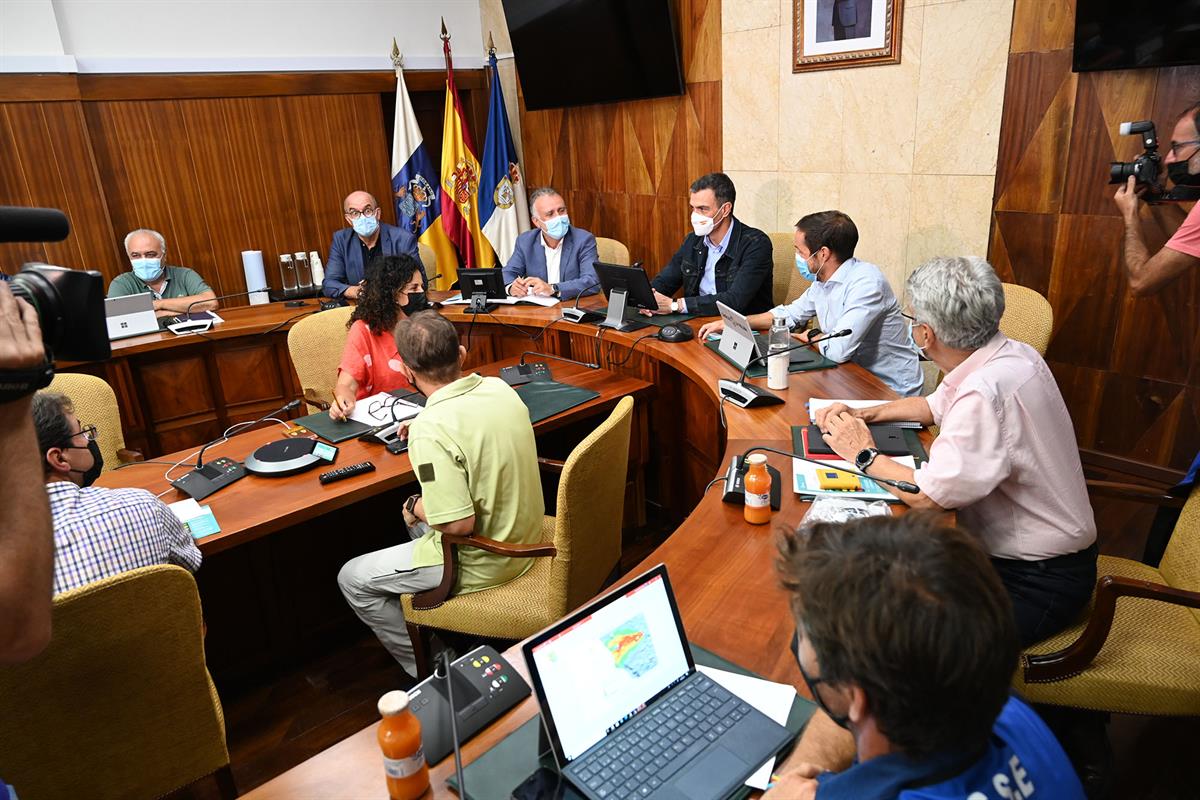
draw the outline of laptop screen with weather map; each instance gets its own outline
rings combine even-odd
[[[675,614],[664,574],[660,573],[622,593],[615,593],[603,599],[582,618],[530,648],[536,674],[565,758],[572,761],[642,709],[657,696],[689,676],[691,669],[683,633]]]

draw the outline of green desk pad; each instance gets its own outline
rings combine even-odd
[[[464,780],[468,788],[467,800],[509,800],[512,791],[542,765],[553,767],[553,757],[548,753],[540,753],[540,716],[535,715],[470,764],[464,767]],[[753,673],[693,644],[690,649],[696,664],[756,677]],[[801,732],[816,708],[812,702],[796,695],[785,726],[796,735]],[[564,779],[564,800],[582,800],[582,796],[572,790]],[[732,797],[741,799],[748,796],[751,790],[743,785]],[[457,792],[457,780],[452,775],[446,782]]]
[[[291,421],[295,424],[300,425],[329,442],[336,444],[361,435],[374,429],[373,427],[353,420],[337,421],[332,419],[325,410]]]
[[[514,387],[517,394],[528,407],[531,423],[535,424],[549,417],[599,397],[601,392],[551,381],[534,381]]]
[[[815,351],[801,348],[788,353],[790,360],[789,369],[791,373],[833,368],[839,365]],[[760,363],[749,368],[746,373],[748,378],[758,378],[765,377],[767,373],[767,365]],[[727,356],[719,351],[720,340],[710,340],[704,342],[704,346],[716,353],[732,365],[741,368]]]
[[[902,429],[903,436],[918,469],[927,462],[928,456],[926,451],[918,436],[919,431],[914,429]],[[802,432],[806,426],[791,426],[793,452],[807,455],[804,448]]]

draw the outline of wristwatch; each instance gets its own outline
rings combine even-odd
[[[556,283],[551,285],[552,292],[552,296],[556,298],[561,297],[560,285]]]
[[[679,302],[676,300],[672,300],[670,304],[670,311],[673,313],[677,313],[679,310]]]
[[[858,453],[855,457],[855,466],[861,472],[865,472],[869,466],[871,466],[874,461],[879,454],[878,450],[874,448],[865,448]]]
[[[421,498],[421,494],[414,494],[405,501],[403,508],[406,513],[415,517],[415,505]]]

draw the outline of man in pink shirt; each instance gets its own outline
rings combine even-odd
[[[936,258],[919,267],[906,282],[912,332],[916,345],[945,372],[945,379],[931,397],[903,399],[872,408],[854,410],[838,403],[818,414],[816,421],[836,453],[872,476],[912,482],[920,488],[919,494],[893,492],[913,508],[957,510],[960,524],[980,537],[1011,597],[1023,647],[1033,644],[1073,624],[1091,596],[1096,580],[1096,531],[1071,420],[1055,380],[1041,356],[1032,348],[998,332],[1004,305],[1003,287],[991,266],[981,258]],[[867,424],[911,420],[941,426],[926,464],[915,471],[877,452]]]
[[[1137,296],[1156,293],[1188,270],[1200,264],[1200,203],[1194,205],[1181,226],[1163,248],[1151,257],[1145,244],[1139,216],[1140,204],[1134,175],[1117,191],[1114,200],[1125,221],[1124,258],[1131,291]],[[1200,99],[1185,110],[1176,121],[1163,163],[1172,182],[1177,186],[1200,187]]]

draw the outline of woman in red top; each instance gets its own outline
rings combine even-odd
[[[349,331],[342,358],[330,413],[333,419],[345,419],[353,410],[357,400],[382,392],[398,389],[413,390],[401,369],[402,363],[392,334],[397,323],[409,315],[427,307],[422,276],[417,260],[408,255],[378,257],[368,266],[358,303],[348,323]]]

